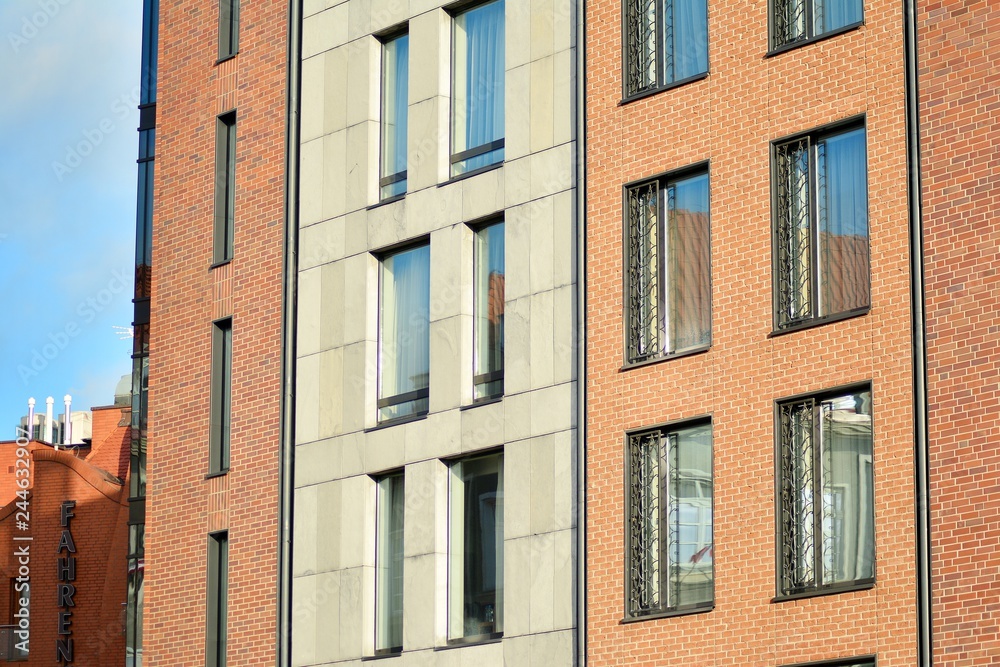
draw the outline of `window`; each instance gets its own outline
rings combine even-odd
[[[778,404],[778,509],[779,597],[820,591],[833,587],[870,584],[875,580],[875,563],[872,457],[873,453],[871,391],[866,388],[785,401]]]
[[[403,34],[384,42],[382,50],[382,103],[381,136],[382,144],[380,190],[380,199],[388,199],[406,193],[407,163],[408,57],[408,34]]]
[[[474,380],[474,400],[485,400],[503,395],[504,356],[505,266],[505,249],[504,222],[498,222],[477,230],[475,237],[474,269],[475,273]]]
[[[625,98],[631,97],[662,87],[692,79],[708,71],[707,0],[625,0],[626,19],[624,41],[626,50],[625,61]]]
[[[402,650],[403,608],[403,558],[405,485],[403,473],[383,477],[378,483],[377,506],[376,594],[376,653],[394,653]]]
[[[429,292],[430,258],[429,245],[424,244],[386,256],[381,262],[380,319],[379,343],[380,361],[379,396],[377,406],[380,421],[425,414],[429,406]]]
[[[626,297],[627,355],[629,363],[706,347],[711,343],[711,301],[709,203],[709,180],[706,172],[675,178],[662,178],[626,188],[627,293]]]
[[[215,182],[214,248],[213,261],[217,263],[231,260],[233,256],[233,246],[235,211],[236,117],[234,111],[219,116],[217,120]]]
[[[453,18],[452,83],[452,137],[451,176],[455,176],[476,171],[503,161],[505,129],[504,104],[505,30],[504,0],[494,0],[458,14]]]
[[[500,636],[503,629],[503,486],[503,455],[499,453],[460,461],[452,465],[450,483],[450,525],[449,534],[450,570],[449,639],[486,639]]]
[[[239,18],[240,0],[220,0],[219,7],[219,60],[233,56],[238,52]]]
[[[827,660],[816,662],[803,663],[796,665],[790,665],[786,667],[875,667],[875,656],[866,656],[868,657]]]
[[[125,634],[126,664],[135,667],[141,667],[143,652],[144,571],[144,524],[129,524],[129,550],[127,564],[127,582]]]
[[[209,474],[227,471],[230,463],[231,399],[232,347],[232,319],[224,319],[213,324],[211,384],[211,404],[209,462]]]
[[[810,134],[774,144],[774,243],[775,328],[781,330],[817,320],[863,312],[870,303],[866,154],[865,127],[855,127],[847,130]]]
[[[776,49],[860,24],[863,19],[862,0],[772,0],[772,25],[771,48]]]
[[[207,596],[206,667],[225,667],[226,663],[228,602],[228,532],[209,534],[208,547]]]
[[[628,494],[627,503],[627,617],[635,618],[675,611],[691,610],[712,606],[714,599],[714,582],[712,436],[710,422],[642,431],[628,436],[627,459]]]

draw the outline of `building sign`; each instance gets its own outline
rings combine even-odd
[[[71,628],[73,613],[72,609],[75,605],[74,597],[76,590],[74,583],[76,576],[76,548],[70,526],[71,521],[75,516],[73,509],[76,505],[76,501],[71,500],[62,502],[60,517],[63,530],[57,549],[58,561],[58,614],[56,654],[57,663],[69,664],[74,662],[74,641]]]

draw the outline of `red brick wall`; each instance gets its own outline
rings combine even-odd
[[[1000,336],[997,319],[1000,308],[1000,233],[996,218],[1000,202],[1000,5],[990,0],[945,0],[938,2],[918,1],[918,47],[926,275],[933,574],[934,664],[949,667],[1000,664],[1000,606],[996,605],[1000,584],[1000,501],[997,493],[1000,465],[998,391]]]
[[[767,2],[709,1],[709,77],[621,106],[621,2],[598,0],[587,4],[587,232],[588,344],[587,491],[588,513],[587,648],[589,665],[773,665],[877,653],[880,667],[913,666],[916,652],[911,377],[902,34],[902,17],[898,0],[865,0],[865,26],[768,58]],[[874,589],[772,604],[775,591],[774,399],[861,381],[871,381],[873,394],[877,583]],[[770,141],[861,113],[867,117],[871,251],[871,309],[868,315],[772,338]],[[624,431],[642,426],[710,414],[714,425],[716,609],[708,613],[624,624]],[[622,184],[706,160],[710,160],[713,346],[705,353],[623,371]]]
[[[145,578],[145,662],[148,666],[201,664],[205,654],[205,595],[207,532],[229,529],[229,665],[261,665],[273,662],[276,609],[277,496],[283,193],[287,3],[273,0],[242,3],[238,56],[218,65],[218,2],[204,1],[160,4],[160,28],[154,221],[149,397],[149,436]],[[228,315],[233,317],[232,418],[231,468],[227,476],[208,480],[211,321]],[[236,209],[234,258],[229,264],[211,270],[216,116],[235,107],[237,115]]]
[[[131,407],[108,406],[92,408],[92,446],[86,460],[97,467],[123,479],[129,474],[130,430],[127,425],[130,423]]]
[[[56,451],[45,444],[31,447],[34,484],[29,503],[29,531],[19,530],[15,522],[21,519],[13,498],[0,512],[0,622],[8,623],[10,604],[9,578],[18,576],[19,563],[14,551],[21,545],[29,543],[30,590],[30,656],[25,665],[56,665],[57,620],[60,609],[57,605],[57,572],[58,546],[63,529],[61,525],[61,506],[64,501],[77,501],[69,527],[76,549],[76,574],[70,630],[74,645],[74,665],[113,665],[122,663],[124,654],[123,605],[125,601],[128,508],[127,489],[105,473],[79,458],[71,451]],[[31,542],[14,541],[14,536],[32,536]]]

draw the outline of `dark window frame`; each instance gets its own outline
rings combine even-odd
[[[229,316],[212,322],[212,331],[209,455],[209,475],[225,474],[230,467],[232,420],[232,366],[233,342],[233,317]]]
[[[772,294],[772,331],[768,337],[775,336],[867,314],[871,307],[871,242],[869,170],[868,150],[869,142],[866,114],[860,114],[770,141]],[[865,143],[866,221],[868,228],[868,240],[867,303],[844,311],[817,313],[818,296],[823,287],[819,257],[818,175],[815,160],[816,146],[826,139],[858,130],[863,130]],[[807,180],[808,194],[808,212],[810,228],[809,315],[791,317],[784,314],[791,306],[782,302],[791,298],[791,282],[783,266],[792,260],[783,258],[781,251],[785,245],[782,234],[790,235],[791,219],[784,220],[788,203],[782,199],[781,188],[780,153],[781,147],[805,141],[809,156]]]
[[[625,460],[623,468],[623,487],[625,491],[623,524],[625,549],[624,560],[623,604],[624,612],[622,624],[646,620],[709,612],[715,608],[714,582],[715,578],[715,561],[712,557],[712,571],[713,593],[711,601],[670,606],[668,596],[669,567],[662,567],[657,587],[659,594],[666,599],[666,603],[638,612],[633,605],[631,581],[633,577],[630,555],[633,547],[634,538],[631,519],[632,511],[631,492],[634,480],[632,456],[634,443],[642,437],[658,436],[660,440],[683,430],[708,425],[711,434],[712,447],[711,480],[714,488],[715,473],[714,466],[714,428],[712,415],[703,415],[671,421],[655,425],[626,430],[623,447]],[[668,537],[661,541],[658,557],[669,563],[670,534],[669,521],[669,507],[659,507],[656,523],[658,532]],[[712,526],[712,548],[714,552],[714,540],[715,494],[713,489],[711,504]],[[672,469],[667,469],[665,474],[672,475]]]
[[[768,0],[768,56],[772,56],[777,54],[854,30],[865,24],[864,0],[861,0],[861,19],[827,31],[816,33],[813,24],[814,4],[817,0],[801,0],[804,4],[804,17],[805,31],[802,36],[794,39],[782,39],[778,33],[781,27],[778,23],[778,3],[796,2],[798,0]]]
[[[228,635],[229,530],[209,532],[207,547],[206,590],[206,667],[226,667]]]
[[[449,53],[450,67],[449,94],[449,182],[462,179],[495,169],[505,163],[505,154],[498,160],[474,169],[455,172],[455,166],[467,160],[505,148],[507,121],[505,112],[503,137],[456,153],[454,149],[455,137],[455,111],[454,107],[456,71],[456,59],[455,22],[461,15],[494,2],[502,2],[504,6],[504,29],[506,34],[506,0],[462,0],[446,8],[450,19]],[[504,94],[506,100],[506,68],[502,73]],[[506,47],[504,52],[505,65],[507,60]]]
[[[775,579],[776,593],[771,602],[781,602],[870,589],[877,584],[877,552],[874,505],[875,494],[874,481],[874,444],[875,440],[873,383],[869,380],[776,399],[773,404],[775,511]],[[870,520],[871,526],[873,561],[873,577],[826,584],[822,583],[822,549],[816,548],[816,542],[824,539],[822,512],[812,511],[813,521],[813,567],[814,577],[818,571],[819,582],[808,585],[796,585],[791,581],[784,565],[785,522],[800,521],[801,517],[794,516],[794,508],[786,508],[783,503],[785,481],[788,476],[782,470],[789,464],[784,454],[785,444],[783,437],[782,410],[787,406],[799,406],[811,403],[811,420],[810,437],[814,443],[819,442],[822,425],[822,402],[862,392],[868,392],[871,405],[872,475],[871,480],[872,504]],[[823,469],[819,447],[813,446],[812,474],[813,478],[812,498],[822,497]]]
[[[239,50],[240,0],[219,0],[219,22],[218,27],[219,41],[218,63],[236,56]]]
[[[232,260],[234,253],[236,148],[237,140],[237,115],[234,109],[218,116],[216,122],[215,195],[213,238],[213,266]]]
[[[623,286],[623,346],[624,358],[623,369],[642,366],[669,359],[679,358],[706,351],[712,347],[713,306],[711,297],[713,279],[711,237],[712,180],[709,160],[649,177],[629,182],[624,185],[622,190]],[[664,351],[665,342],[658,338],[655,352],[642,354],[637,351],[633,332],[635,315],[632,300],[633,287],[630,283],[632,257],[635,250],[630,242],[632,223],[630,207],[630,191],[656,184],[657,202],[657,214],[660,221],[666,221],[666,198],[661,194],[674,183],[703,174],[708,180],[708,288],[709,292],[708,313],[708,343],[671,351]],[[661,289],[656,303],[658,324],[657,329],[661,331],[667,321],[667,300]],[[665,284],[664,276],[669,268],[660,261],[656,278],[658,284]],[[658,250],[663,248],[663,224],[658,222],[656,244]]]

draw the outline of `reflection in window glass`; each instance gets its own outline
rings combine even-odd
[[[382,478],[378,483],[378,528],[376,562],[377,609],[376,614],[376,650],[383,652],[395,652],[401,650],[403,641],[403,550],[404,528],[404,500],[405,494],[404,475],[398,474]]]
[[[503,523],[503,454],[496,454],[462,461],[452,465],[450,496],[450,574],[449,639],[495,636],[503,631]]]
[[[503,392],[504,352],[505,270],[505,254],[504,223],[500,222],[481,229],[475,234],[475,329],[474,392],[476,400],[500,396]]]

